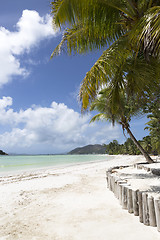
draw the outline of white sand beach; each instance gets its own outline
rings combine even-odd
[[[138,218],[124,210],[122,208],[112,192],[107,189],[106,178],[105,172],[109,167],[120,165],[127,165],[139,162],[144,161],[143,156],[117,156],[112,160],[104,161],[92,163],[88,163],[57,169],[40,170],[39,172],[29,172],[13,176],[5,177],[0,177],[0,239],[3,240],[98,240],[136,240],[156,240],[160,239],[160,234],[155,227],[148,227],[139,222]]]

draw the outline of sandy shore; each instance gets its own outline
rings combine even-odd
[[[112,160],[72,166],[65,168],[45,170],[7,177],[0,177],[0,239],[3,240],[98,240],[115,240],[119,239],[128,240],[139,240],[143,239],[148,240],[152,239],[156,240],[160,239],[160,234],[156,228],[146,226],[138,222],[138,218],[121,209],[118,201],[111,192],[107,189],[106,184],[105,173],[106,169],[112,166],[133,164],[145,160],[140,156],[117,156]]]

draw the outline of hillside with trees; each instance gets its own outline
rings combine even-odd
[[[8,155],[8,154],[1,150],[0,151],[0,155]]]
[[[83,147],[77,148],[69,152],[68,154],[105,154],[106,152],[106,147],[105,145],[95,144],[93,145],[88,145]]]

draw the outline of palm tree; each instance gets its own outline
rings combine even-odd
[[[107,145],[106,146],[106,153],[110,155],[114,155],[119,154],[120,146],[117,140],[114,140]]]
[[[91,111],[95,110],[99,112],[98,114],[94,116],[91,120],[91,122],[93,122],[97,120],[107,120],[111,121],[114,126],[115,122],[116,122],[122,126],[123,132],[126,130],[132,140],[137,147],[144,156],[145,157],[147,162],[149,163],[153,163],[153,161],[146,151],[144,150],[131,131],[130,128],[129,122],[130,122],[132,116],[137,116],[140,112],[140,107],[136,100],[136,96],[129,97],[121,92],[119,100],[119,104],[116,105],[116,108],[113,109],[112,98],[112,89],[109,88],[111,87],[108,87],[100,92],[98,97],[92,103],[90,109]]]
[[[125,148],[127,149],[127,153],[131,155],[135,155],[140,152],[138,151],[140,150],[138,150],[136,145],[134,143],[131,138],[128,138],[124,144]]]
[[[130,92],[141,91],[141,92],[147,78],[150,82],[156,80],[156,74],[151,76],[149,75],[151,71],[155,72],[150,65],[157,61],[157,57],[159,54],[159,35],[160,7],[159,1],[155,0],[99,0],[54,0],[51,4],[54,26],[61,28],[64,26],[64,33],[61,41],[52,54],[52,57],[66,50],[69,54],[73,53],[80,54],[97,49],[107,48],[91,69],[86,75],[82,83],[80,90],[80,97],[82,101],[82,108],[86,109],[95,97],[100,87],[112,80],[116,78],[115,85],[124,88],[124,82],[125,70],[132,66],[133,71],[130,71],[130,82],[128,82],[128,86],[130,86]],[[116,87],[115,94],[119,91]],[[132,58],[132,64],[128,61]],[[138,76],[137,80],[134,76]],[[121,70],[123,67],[123,73]],[[145,64],[147,58],[147,63]]]
[[[91,69],[86,75],[80,87],[79,97],[82,104],[82,111],[87,109],[96,98],[100,89],[108,86],[112,89],[109,100],[110,104],[111,114],[115,113],[115,120],[122,124],[123,129],[126,129],[133,141],[138,144],[136,140],[130,131],[128,117],[124,114],[120,116],[117,111],[121,97],[126,92],[127,96],[133,96],[136,92],[136,98],[142,98],[146,92],[152,92],[153,88],[157,83],[159,71],[160,33],[159,28],[160,14],[160,4],[158,0],[70,0],[53,0],[51,4],[53,19],[53,24],[57,27],[64,30],[62,40],[52,53],[51,57],[55,56],[66,50],[70,54],[81,54],[98,49],[106,49]],[[141,150],[151,163],[152,161],[141,148]],[[121,103],[122,110],[124,108]]]

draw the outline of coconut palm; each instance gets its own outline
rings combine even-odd
[[[120,101],[122,104],[122,97],[126,91],[127,96],[133,96],[136,92],[136,98],[142,98],[145,92],[151,92],[153,87],[157,83],[159,66],[158,62],[160,49],[159,40],[160,3],[156,0],[69,0],[53,0],[51,4],[53,19],[53,24],[57,27],[64,30],[63,36],[60,43],[53,52],[51,57],[59,54],[64,51],[70,54],[81,54],[98,49],[105,49],[102,55],[87,74],[81,84],[79,96],[82,103],[82,110],[86,110],[95,99],[100,89],[109,86],[111,90],[109,101],[110,105],[111,113],[115,118],[130,135],[134,139],[130,131],[128,115],[123,114],[120,118],[118,111]],[[146,156],[151,163],[152,161],[150,158]],[[123,104],[120,105],[123,110]],[[134,142],[137,144],[135,138]]]
[[[113,125],[116,123],[120,124],[122,127],[124,133],[125,129],[127,133],[130,137],[134,143],[146,159],[147,163],[153,163],[153,161],[146,151],[144,150],[131,131],[130,128],[129,122],[130,122],[132,116],[136,116],[141,113],[140,107],[138,102],[136,100],[136,96],[129,97],[121,92],[120,95],[119,102],[116,106],[116,109],[113,109],[112,98],[112,89],[109,87],[100,92],[99,96],[92,103],[90,109],[91,111],[95,110],[99,112],[98,114],[94,116],[91,120],[91,122],[93,122],[97,120],[107,120],[111,121]]]
[[[107,145],[106,146],[106,153],[110,155],[114,155],[119,154],[120,146],[117,140],[114,140]]]
[[[159,1],[153,0],[98,0],[54,0],[51,4],[54,26],[62,28],[64,25],[64,31],[62,40],[52,53],[52,57],[66,50],[69,54],[73,53],[80,54],[97,49],[106,48],[101,56],[97,61],[92,68],[86,75],[82,83],[80,90],[80,97],[82,101],[82,108],[86,109],[95,97],[100,87],[107,83],[112,79],[117,79],[115,85],[115,86],[124,87],[124,82],[125,70],[131,66],[130,57],[132,60],[132,67],[133,71],[130,71],[130,82],[128,82],[128,86],[130,86],[130,91],[140,91],[144,85],[147,78],[152,82],[155,77],[149,77],[150,72],[153,71],[149,65],[155,61],[155,56],[158,56],[159,52],[159,24],[160,19],[159,8]],[[144,66],[144,59],[146,62],[146,57],[149,64]],[[123,75],[121,69],[121,68],[123,68]],[[137,80],[134,76],[138,76]],[[115,93],[117,93],[117,89],[116,87]],[[152,54],[153,52],[154,60]]]

